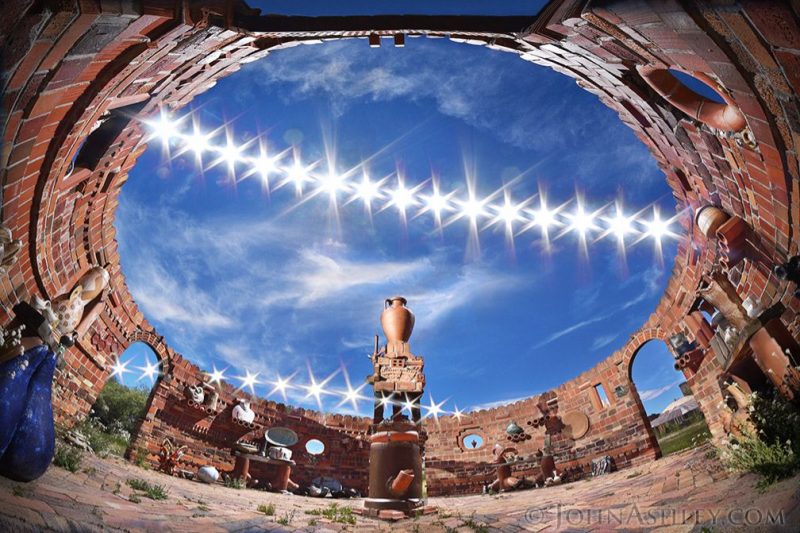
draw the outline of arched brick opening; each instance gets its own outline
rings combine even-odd
[[[766,306],[780,306],[777,317],[792,336],[800,334],[799,304],[789,284],[773,277],[771,267],[798,253],[799,189],[797,147],[800,129],[797,107],[800,39],[796,15],[788,5],[749,3],[736,7],[687,7],[673,2],[650,7],[621,1],[598,4],[579,1],[552,0],[537,17],[324,17],[316,19],[261,16],[240,0],[179,3],[150,0],[132,3],[64,2],[50,9],[28,0],[14,3],[0,25],[4,48],[2,180],[2,224],[24,243],[16,264],[0,280],[0,324],[9,321],[11,305],[37,294],[50,299],[64,292],[93,264],[108,265],[112,284],[108,304],[87,334],[66,355],[66,366],[57,377],[54,400],[57,419],[69,422],[87,412],[108,377],[115,356],[132,342],[142,339],[154,348],[167,372],[151,399],[148,414],[133,446],[155,450],[157,438],[170,435],[198,446],[195,462],[230,463],[223,453],[225,430],[175,404],[183,386],[200,378],[200,370],[169,348],[137,308],[120,269],[113,222],[119,190],[144,147],[144,130],[132,116],[151,116],[161,109],[178,110],[222,77],[280,47],[328,39],[402,34],[447,37],[512,53],[570,76],[613,110],[651,150],[686,215],[681,222],[691,238],[680,244],[671,279],[659,305],[623,348],[583,374],[543,395],[492,411],[475,413],[464,424],[478,425],[489,440],[504,440],[503,428],[513,419],[521,423],[538,415],[539,404],[555,401],[559,411],[580,410],[590,416],[591,430],[577,442],[554,442],[555,453],[565,468],[584,469],[600,447],[622,466],[655,457],[652,439],[641,422],[641,403],[631,391],[629,365],[644,338],[666,338],[682,330],[692,334],[686,322],[705,274],[722,264],[741,298],[756,297]],[[340,440],[357,451],[332,460],[331,473],[363,482],[367,420],[289,409],[272,401],[255,406],[262,424],[280,423],[294,428],[304,439],[316,434]],[[701,74],[725,89],[728,105],[741,113],[747,128],[734,132],[711,128],[669,103],[669,89],[642,78],[641,69],[676,69]],[[430,492],[451,493],[475,489],[471,475],[485,473],[488,460],[478,453],[466,464],[456,441],[463,422],[446,419],[429,433]],[[705,356],[689,380],[716,437],[724,431],[714,416],[720,397],[718,380],[725,362]],[[710,238],[702,235],[691,214],[708,203],[743,221],[747,231]],[[586,391],[600,382],[611,395],[609,408],[597,408]],[[518,445],[522,454],[535,452],[539,434]],[[740,257],[730,257],[731,237],[743,251]],[[234,391],[225,390],[221,402],[230,406]]]

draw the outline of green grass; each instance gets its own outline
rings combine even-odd
[[[126,482],[128,486],[135,490],[144,493],[141,495],[153,500],[163,500],[167,499],[167,491],[162,485],[153,485],[141,479],[128,479]]]
[[[350,507],[340,507],[335,503],[331,503],[327,508],[310,510],[305,511],[306,514],[317,516],[321,516],[329,520],[334,523],[352,524],[356,524],[356,517]]]
[[[277,520],[277,523],[281,525],[287,526],[290,524],[294,517],[294,510],[290,513],[286,514]]]
[[[59,445],[56,449],[53,460],[53,464],[74,473],[78,471],[83,457],[83,452],[76,448],[64,445]]]
[[[662,455],[666,456],[690,448],[695,447],[710,439],[711,435],[705,422],[701,420],[686,427],[676,431],[657,438]]]
[[[246,483],[243,478],[225,477],[224,480],[224,486],[230,488],[241,490],[246,488]]]
[[[271,503],[266,505],[262,504],[258,506],[257,510],[263,513],[268,516],[271,516],[275,514],[275,508],[274,504]]]

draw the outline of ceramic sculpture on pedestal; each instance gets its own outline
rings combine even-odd
[[[52,383],[58,356],[88,330],[104,305],[104,297],[109,278],[107,271],[99,266],[89,270],[77,283],[71,291],[54,300],[54,305],[37,297],[32,305],[23,303],[14,306],[15,320],[11,328],[23,327],[20,342],[25,352],[20,355],[4,352],[5,359],[0,362],[0,475],[19,481],[31,481],[41,476],[50,465],[55,449],[55,437],[52,408]]]
[[[253,422],[255,418],[255,414],[250,407],[250,401],[246,399],[237,399],[237,405],[233,408],[232,417],[237,421],[248,424]]]

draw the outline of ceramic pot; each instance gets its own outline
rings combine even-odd
[[[206,407],[211,411],[216,411],[218,406],[219,394],[215,390],[211,390],[206,398],[205,397],[206,403]]]
[[[524,430],[514,421],[513,421],[507,426],[506,431],[507,434],[512,436],[521,434]]]
[[[291,460],[292,455],[292,451],[288,448],[275,446],[269,448],[268,453],[269,458],[279,460],[283,460],[287,461]]]
[[[696,223],[702,234],[707,238],[714,238],[716,235],[717,229],[730,218],[729,215],[719,208],[711,205],[707,205],[699,208],[696,213]]]
[[[216,483],[219,478],[219,473],[215,467],[211,466],[204,466],[199,469],[197,476],[199,480],[203,482],[208,484],[212,484]]]
[[[415,321],[415,317],[411,310],[406,307],[407,303],[406,299],[400,296],[396,296],[385,300],[385,308],[381,315],[381,324],[386,338],[389,343],[400,341],[404,342],[408,341],[412,333]]]
[[[255,414],[250,407],[250,402],[247,400],[239,400],[239,403],[233,408],[232,415],[234,419],[244,423],[252,423],[255,418]]]
[[[555,466],[554,459],[552,455],[544,455],[541,459],[540,465],[543,475],[545,479],[553,477],[555,472]]]

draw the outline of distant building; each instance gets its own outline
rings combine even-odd
[[[679,388],[684,395],[685,396],[691,396],[692,392],[687,382],[683,381],[685,382],[683,382],[679,384]]]
[[[680,398],[670,403],[657,418],[651,421],[651,426],[657,434],[663,434],[667,428],[663,426],[669,422],[674,423],[671,425],[681,425],[685,422],[695,417],[700,407],[692,395],[688,395]]]

